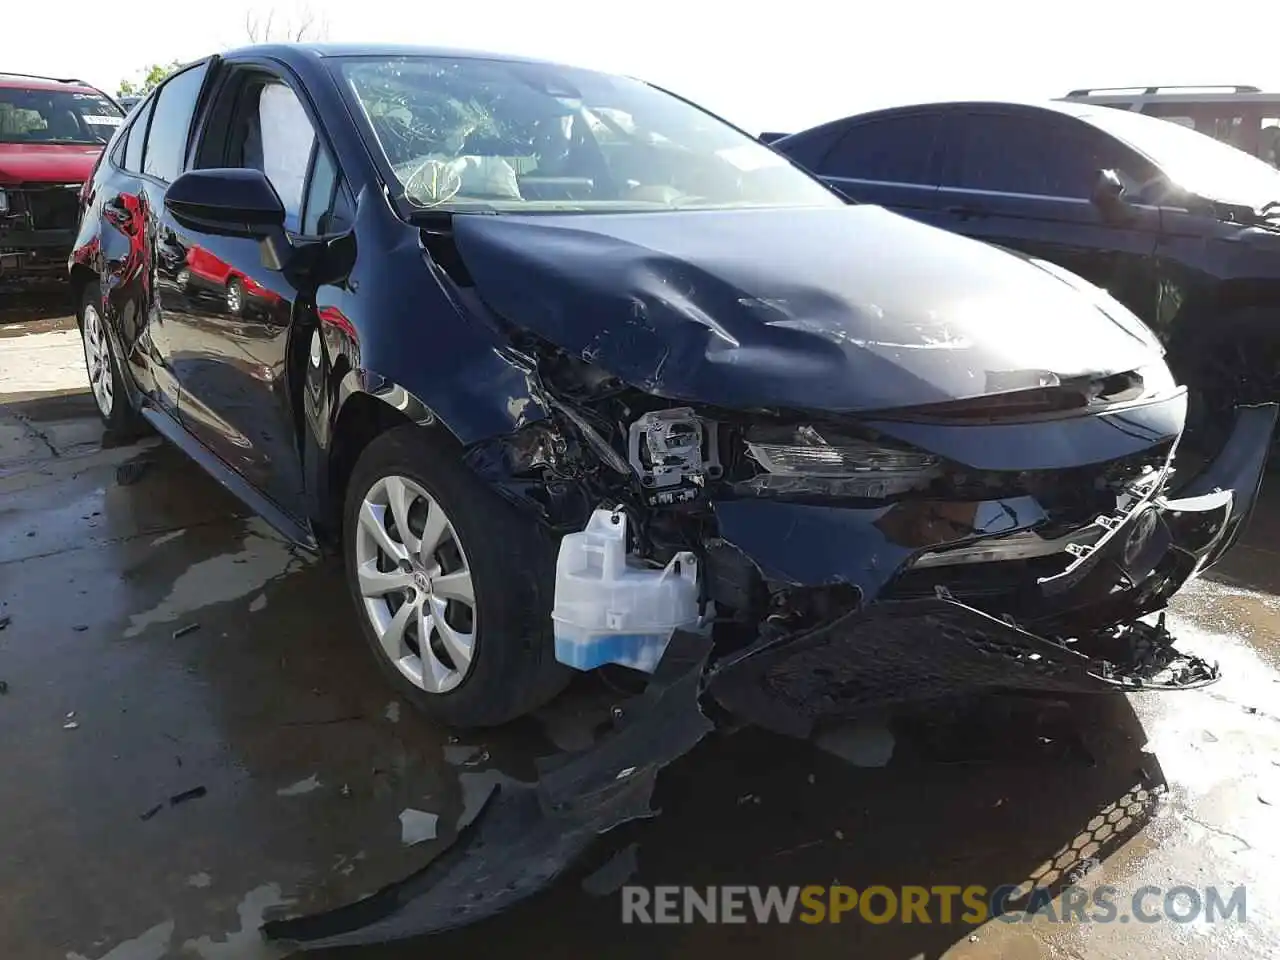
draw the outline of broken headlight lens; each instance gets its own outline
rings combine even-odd
[[[717,427],[714,422],[702,419],[691,408],[681,407],[648,412],[639,417],[630,427],[628,449],[630,465],[647,491],[646,500],[650,505],[667,505],[696,499],[697,491],[709,480],[718,479],[722,473],[718,454]]]
[[[879,499],[924,487],[941,474],[941,459],[924,452],[888,446],[852,437],[842,436],[808,425],[785,429],[765,428],[750,431],[746,438],[747,454],[761,466],[762,473],[734,485],[741,493],[807,495]]]

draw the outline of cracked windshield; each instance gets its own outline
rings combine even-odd
[[[347,60],[339,67],[409,203],[419,209],[486,209],[503,211],[636,210],[839,204],[840,200],[758,141],[678,98],[635,80],[533,63],[418,58],[387,60]]]

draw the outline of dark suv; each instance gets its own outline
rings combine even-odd
[[[1103,691],[1188,687],[1215,680],[1215,667],[1177,651],[1163,625],[1142,620],[1233,544],[1256,497],[1276,406],[1241,410],[1229,449],[1175,500],[1166,488],[1187,408],[1153,335],[1125,308],[1061,269],[844,199],[754,138],[681,99],[636,80],[518,58],[405,48],[279,46],[231,52],[179,69],[131,112],[92,181],[71,267],[90,378],[103,420],[120,433],[148,422],[294,541],[339,547],[364,638],[385,672],[411,702],[454,724],[496,724],[546,701],[577,670],[615,663],[646,673],[674,662],[736,716],[802,735],[820,718],[890,699],[929,698],[1002,686]],[[664,659],[675,635],[704,653]]]
[[[79,214],[79,196],[104,147],[124,119],[122,111],[107,95],[81,81],[0,73],[0,280],[24,281],[32,278],[64,276]]]
[[[1280,390],[1280,173],[1263,161],[1175,123],[1096,104],[1057,102],[1044,105],[1001,103],[941,103],[891,109],[842,119],[780,139],[772,146],[818,174],[853,200],[886,206],[917,220],[1049,260],[1105,289],[1141,317],[1168,346],[1170,367],[1191,388],[1195,421],[1209,428],[1223,423],[1233,403],[1276,399]]]

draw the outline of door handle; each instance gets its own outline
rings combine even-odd
[[[129,214],[127,209],[117,196],[104,202],[102,207],[104,216],[115,225],[124,225],[129,220]]]
[[[944,212],[959,219],[964,220],[988,217],[989,213],[981,209],[973,207],[961,205],[953,205],[945,208]]]

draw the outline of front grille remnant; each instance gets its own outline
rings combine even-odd
[[[79,184],[29,186],[7,190],[10,198],[11,213],[25,218],[30,230],[61,230],[76,229],[79,219]]]

